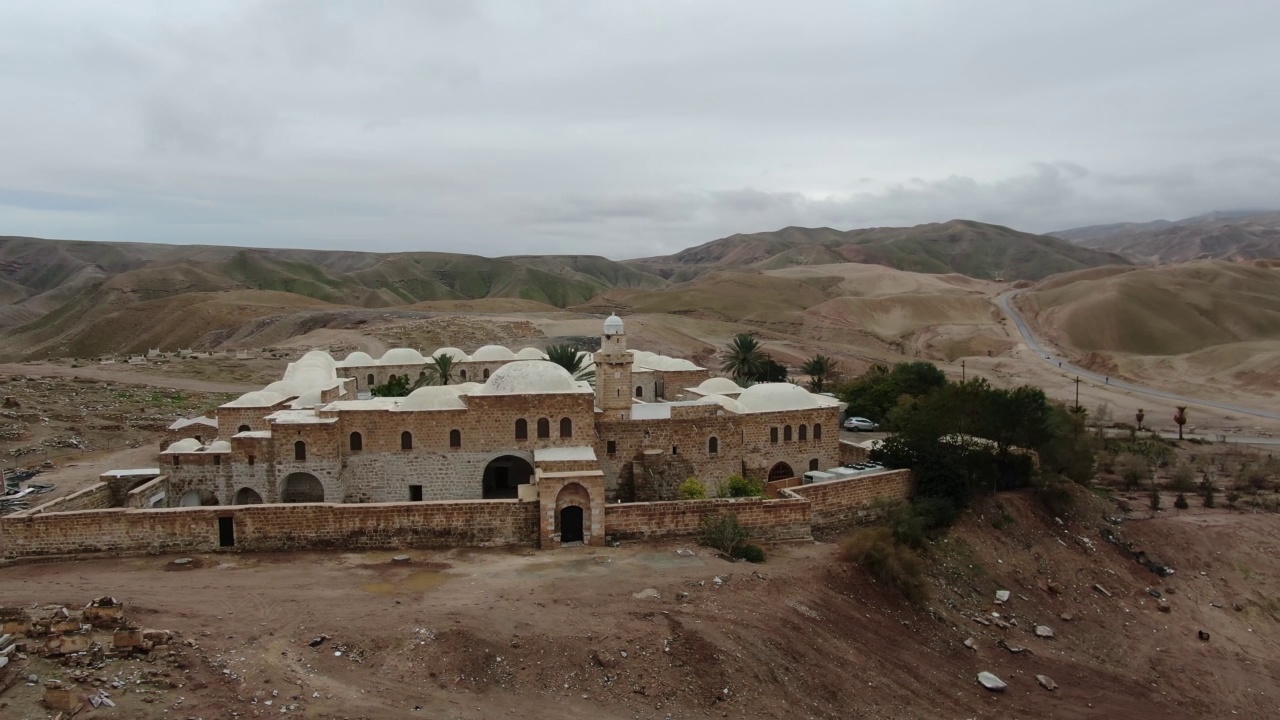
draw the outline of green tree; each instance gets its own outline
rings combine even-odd
[[[808,387],[810,391],[818,393],[824,392],[838,374],[838,363],[830,357],[823,354],[816,354],[802,365],[801,369],[803,373],[809,376]]]
[[[594,385],[596,374],[593,367],[588,367],[585,355],[572,345],[564,344],[557,344],[546,347],[547,360],[561,366],[577,380],[590,382]]]
[[[408,395],[413,389],[409,382],[407,375],[398,375],[390,377],[387,382],[380,385],[373,386],[370,390],[371,394],[376,397],[403,397]]]
[[[1177,406],[1173,418],[1178,427],[1178,439],[1183,440],[1183,428],[1187,421],[1187,406]]]
[[[692,500],[703,499],[707,497],[707,489],[704,483],[696,477],[689,477],[678,487],[678,492],[680,500]]]
[[[837,389],[837,395],[848,404],[847,413],[852,416],[863,416],[881,422],[889,421],[889,412],[899,405],[902,398],[918,398],[948,384],[945,374],[930,362],[910,362],[899,364],[892,369],[879,365],[872,366],[867,372]]]
[[[452,381],[455,361],[452,355],[446,354],[441,354],[432,358],[431,362],[427,367],[426,374],[415,383],[414,389],[429,385],[449,385]]]
[[[748,333],[743,333],[735,336],[726,350],[722,370],[730,375],[737,381],[748,380],[756,380],[763,373],[770,358],[763,350],[757,337]]]
[[[1182,493],[1192,491],[1195,487],[1195,473],[1191,466],[1185,463],[1179,463],[1170,474],[1170,487],[1177,492]]]
[[[1132,490],[1150,478],[1150,468],[1146,459],[1142,456],[1135,453],[1126,453],[1119,456],[1116,461],[1117,470],[1122,479],[1125,489]]]

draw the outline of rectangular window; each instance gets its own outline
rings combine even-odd
[[[250,466],[254,466],[255,462],[255,455],[251,454],[247,455],[248,461],[248,465]]]
[[[409,485],[409,497],[410,501],[423,501],[423,489],[422,485]]]
[[[607,455],[615,455],[617,449],[616,445],[616,441],[610,439],[607,443]]]
[[[213,459],[214,460],[213,464],[216,466],[220,466],[221,464],[221,456],[219,455],[215,455]]]
[[[672,446],[672,455],[679,455],[678,446]]]
[[[770,429],[770,442],[775,444],[778,443],[778,427],[774,427]]]

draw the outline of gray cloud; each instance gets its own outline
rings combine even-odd
[[[1041,232],[1081,224],[1184,216],[1214,209],[1273,206],[1280,195],[1280,105],[1280,50],[1271,38],[1280,8],[1264,1],[1235,3],[1230,13],[1194,0],[1037,3],[913,1],[882,3],[716,1],[653,6],[555,1],[165,2],[0,3],[0,189],[0,233],[99,239],[349,248],[463,250],[485,254],[587,252],[626,258],[671,251],[728,234],[797,225],[857,226],[911,224],[965,217]]]

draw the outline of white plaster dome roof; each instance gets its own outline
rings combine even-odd
[[[207,446],[205,452],[222,453],[232,452],[232,447],[229,441],[223,440],[216,440]]]
[[[580,390],[578,382],[561,366],[548,360],[537,362],[519,362],[509,363],[494,371],[483,387],[477,390],[474,394],[496,395],[573,393]]]
[[[696,401],[696,404],[714,404],[736,413],[743,413],[747,411],[738,401],[723,395],[715,394],[709,394]]]
[[[783,383],[763,383],[754,385],[742,391],[737,401],[749,412],[772,412],[793,410],[812,409],[825,406],[816,400],[815,396],[802,387],[785,382]]]
[[[322,403],[322,390],[318,388],[306,391],[297,397],[291,404],[291,409],[301,409],[313,407]]]
[[[323,367],[332,368],[336,366],[336,362],[327,352],[319,350],[313,350],[304,354],[295,364],[298,365],[315,365]]]
[[[442,347],[431,354],[433,358],[442,355],[447,355],[452,357],[455,362],[464,362],[470,359],[468,355],[460,349],[453,347]]]
[[[545,359],[545,355],[542,351],[532,347],[525,347],[515,353],[516,359],[535,360]]]
[[[705,395],[724,395],[730,393],[740,393],[744,390],[732,380],[728,378],[720,377],[714,377],[704,381],[694,389]]]
[[[449,386],[427,386],[415,390],[396,406],[395,410],[406,411],[421,411],[466,409],[466,405],[461,399],[455,389]]]
[[[453,385],[445,386],[454,390],[457,394],[462,395],[470,394],[483,387],[480,383],[472,382],[464,382]]]
[[[624,334],[624,327],[622,319],[615,314],[611,314],[604,322],[603,327],[603,331],[605,335],[615,335]]]
[[[372,366],[377,363],[370,355],[362,351],[354,351],[348,355],[341,364],[346,367],[355,367]]]
[[[306,387],[301,387],[293,378],[286,380],[279,380],[271,383],[264,387],[262,391],[275,393],[285,397],[298,395],[305,391]]]
[[[269,407],[283,400],[284,396],[276,392],[264,390],[249,392],[232,401],[225,404],[226,407]]]
[[[185,438],[172,443],[166,448],[165,453],[181,453],[194,452],[199,450],[201,446],[201,442],[193,438]]]
[[[469,358],[473,361],[489,362],[496,361],[504,361],[515,360],[517,355],[507,348],[499,345],[486,345],[477,349]]]
[[[642,365],[656,370],[667,371],[680,371],[701,370],[698,366],[687,360],[658,355],[656,355],[646,360],[640,361]]]
[[[427,361],[419,351],[409,348],[395,348],[389,350],[384,353],[379,362],[384,365],[414,365],[425,364]]]

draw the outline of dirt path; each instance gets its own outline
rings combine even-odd
[[[261,386],[218,382],[182,377],[151,374],[127,369],[123,366],[101,365],[88,365],[77,368],[54,364],[53,363],[0,363],[0,375],[81,378],[200,392],[241,393],[261,389]]]

